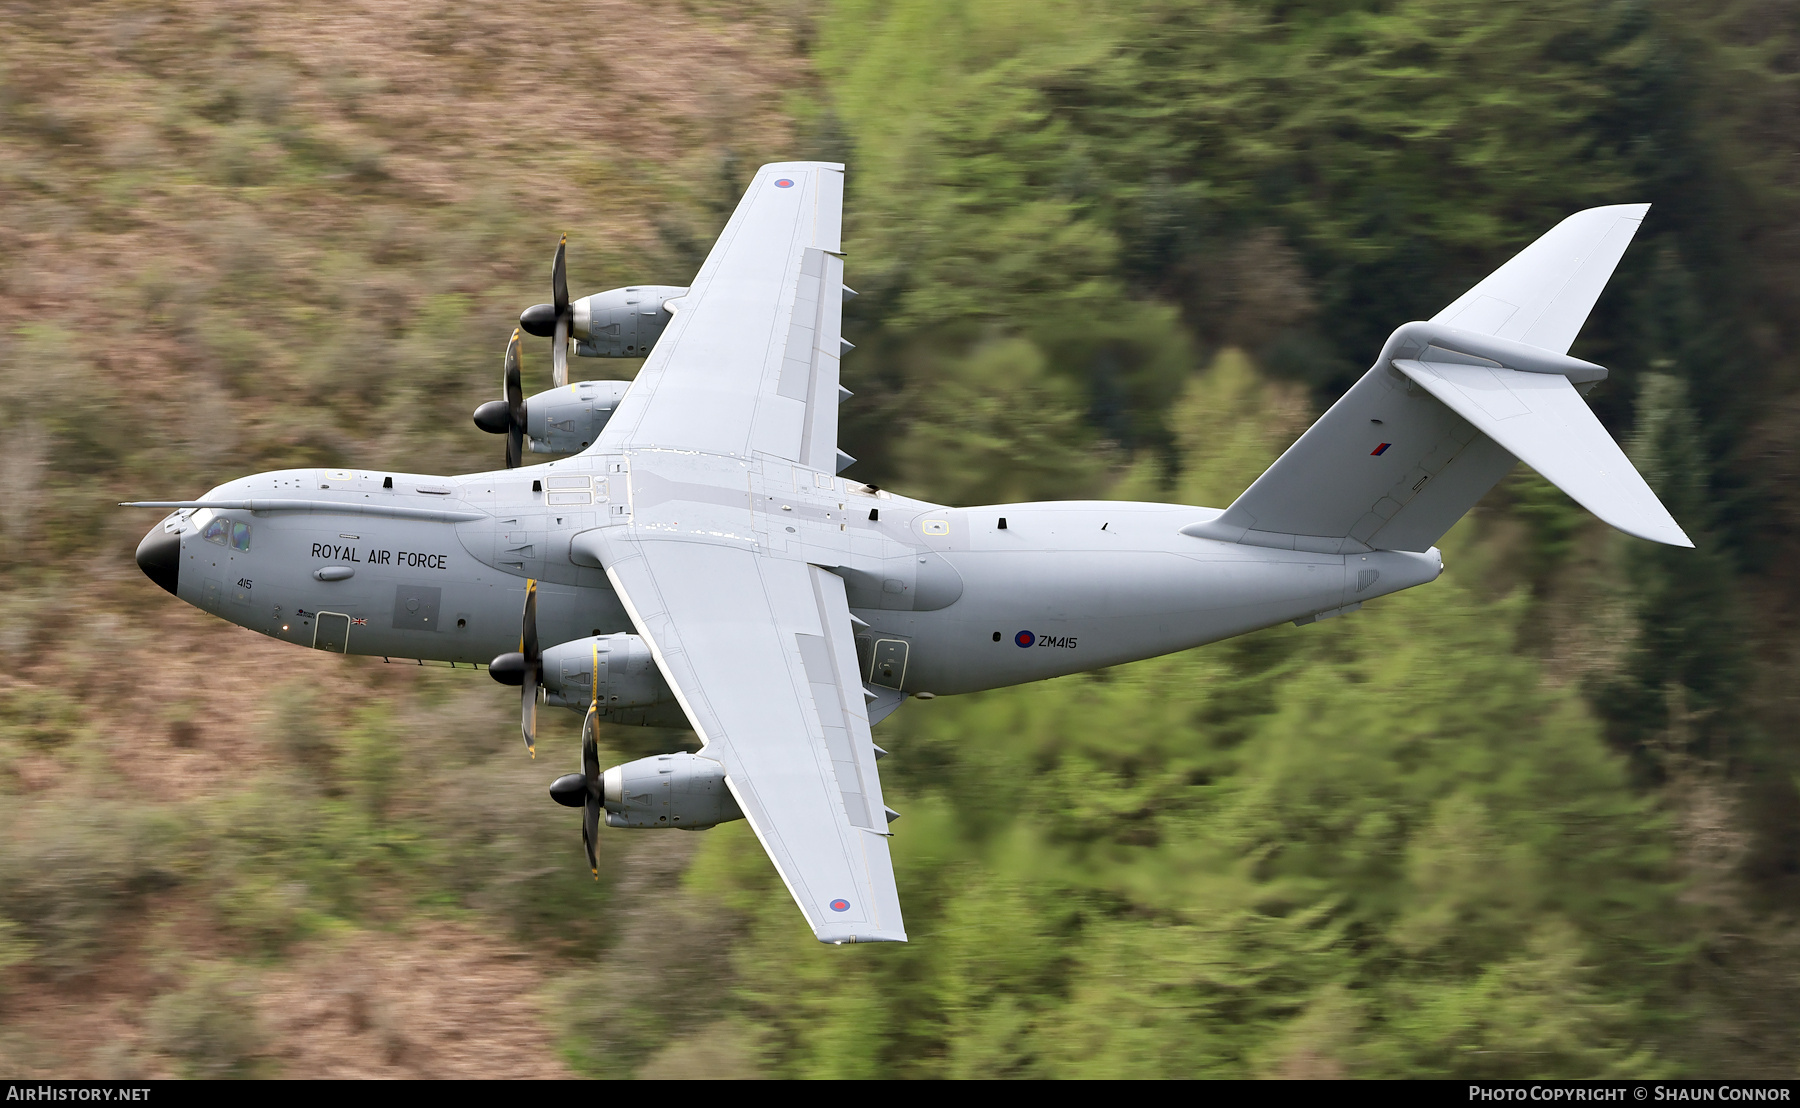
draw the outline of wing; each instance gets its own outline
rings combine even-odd
[[[606,567],[608,577],[711,756],[721,762],[739,805],[820,941],[905,941],[888,843],[886,821],[842,579],[799,559],[773,555],[760,542],[749,493],[750,468],[774,457],[829,474],[842,469],[836,443],[842,282],[839,248],[843,166],[823,163],[780,163],[761,168],[685,297],[673,302],[675,317],[590,453],[623,455],[630,490],[627,522],[578,535],[582,553]]]
[[[841,578],[803,562],[762,557],[753,549],[681,538],[632,538],[617,532],[587,532],[628,612],[704,743],[704,753],[724,764],[733,795],[819,939],[831,943],[906,940],[885,830],[887,823],[851,632],[851,619]]]
[[[836,441],[843,284],[839,252],[844,168],[836,163],[794,162],[761,167],[685,297],[669,303],[676,313],[592,451],[605,453],[640,444],[728,453],[746,457],[758,451],[829,473],[841,471]]]

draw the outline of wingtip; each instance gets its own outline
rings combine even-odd
[[[1575,218],[1593,213],[1609,213],[1641,220],[1648,212],[1652,206],[1649,202],[1600,205],[1579,211],[1567,218]]]
[[[1694,548],[1694,543],[1659,499],[1655,505],[1657,511],[1648,519],[1636,520],[1637,526],[1621,529],[1653,542],[1680,548]]]
[[[1672,518],[1647,525],[1634,521],[1629,525],[1622,524],[1616,520],[1601,516],[1603,520],[1624,533],[1643,540],[1674,547],[1692,549],[1696,545]]]
[[[884,926],[877,922],[866,920],[855,922],[833,919],[814,922],[813,929],[816,939],[823,944],[834,945],[908,941],[903,924]]]

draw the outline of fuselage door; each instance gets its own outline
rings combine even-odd
[[[875,644],[871,681],[875,685],[895,689],[902,689],[909,655],[908,641],[895,639],[880,639]]]
[[[341,653],[347,652],[350,617],[346,614],[319,612],[315,614],[314,641],[314,648],[327,651]]]

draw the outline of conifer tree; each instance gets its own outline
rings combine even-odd
[[[1628,540],[1624,558],[1638,633],[1620,673],[1598,690],[1597,703],[1609,722],[1611,734],[1653,779],[1661,779],[1679,765],[1694,762],[1727,771],[1745,758],[1750,726],[1744,700],[1750,678],[1730,560],[1715,537],[1707,461],[1683,380],[1661,371],[1643,376],[1638,407],[1638,430],[1631,443],[1631,460],[1696,544],[1693,550]]]

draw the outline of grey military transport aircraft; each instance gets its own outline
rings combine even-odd
[[[194,500],[137,503],[172,510],[139,545],[136,561],[155,584],[225,620],[313,650],[475,666],[522,690],[522,736],[533,750],[539,703],[585,712],[580,769],[550,786],[554,799],[581,809],[590,868],[599,827],[699,829],[746,818],[820,941],[836,943],[906,939],[888,844],[895,813],[884,804],[871,728],[907,699],[990,689],[1149,658],[1289,621],[1307,625],[1440,575],[1439,537],[1520,460],[1614,527],[1652,542],[1692,545],[1581,398],[1607,370],[1565,354],[1645,214],[1647,204],[1594,208],[1569,217],[1429,321],[1400,325],[1366,374],[1226,509],[1106,500],[944,507],[840,476],[853,460],[837,444],[844,286],[840,239],[843,166],[795,161],[762,166],[690,287],[635,286],[569,301],[560,244],[552,267],[553,303],[525,310],[520,328],[551,339],[555,388],[524,398],[516,330],[505,355],[502,398],[476,410],[478,426],[507,436],[506,469],[457,477],[337,468],[275,471],[233,480]],[[600,768],[596,722],[693,727],[702,747]],[[566,381],[569,350],[580,356],[648,357],[635,381]],[[526,467],[525,450],[565,457]]]

